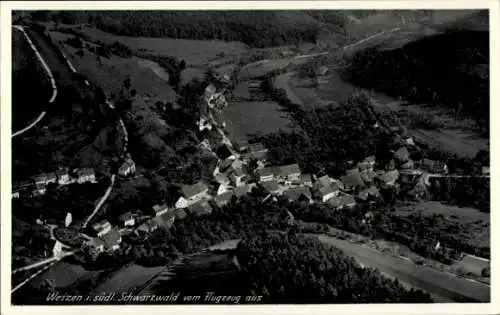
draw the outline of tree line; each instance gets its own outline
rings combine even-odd
[[[350,66],[341,71],[342,76],[348,81],[365,88],[372,89],[415,103],[424,103],[434,107],[441,107],[453,110],[456,115],[467,115],[474,118],[477,125],[484,134],[488,136],[489,128],[489,33],[477,31],[456,31],[429,37],[407,44],[403,47],[391,50],[381,50],[377,47],[369,48],[362,51],[353,56]]]

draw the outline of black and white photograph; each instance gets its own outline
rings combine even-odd
[[[2,124],[10,124],[9,149],[2,140],[2,153],[8,150],[9,168],[10,197],[2,200],[2,230],[9,228],[9,247],[2,246],[2,256],[9,250],[10,284],[11,306],[128,305],[199,305],[492,303],[491,274],[490,126],[490,20],[489,8],[427,9],[315,8],[312,0],[308,9],[287,9],[274,2],[274,8],[201,10],[189,4],[181,9],[74,9],[69,2],[53,10],[29,8],[10,11],[11,25],[1,33],[10,32],[11,72],[10,104],[2,101],[2,111],[9,106],[11,117],[2,115]]]

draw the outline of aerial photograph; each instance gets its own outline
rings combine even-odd
[[[11,196],[11,287],[11,305],[174,305],[191,304],[214,305],[405,303],[490,303],[490,22],[488,9],[422,10],[356,10],[352,9],[268,10],[107,10],[81,11],[68,8],[64,10],[12,11]]]

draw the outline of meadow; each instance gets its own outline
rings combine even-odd
[[[247,139],[253,135],[263,135],[275,132],[281,130],[288,130],[293,129],[291,119],[276,102],[234,102],[236,103],[231,103],[223,110],[223,116],[227,125],[226,127],[228,132],[234,140]]]

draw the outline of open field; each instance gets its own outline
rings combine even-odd
[[[482,274],[483,269],[491,267],[490,262],[489,260],[485,260],[471,255],[466,255],[463,259],[457,262],[453,265],[453,267],[462,269],[473,274],[477,276],[481,276]]]
[[[55,287],[62,288],[67,287],[73,284],[80,279],[84,277],[88,276],[94,272],[85,270],[82,266],[69,263],[65,262],[59,262],[38,277],[33,280],[33,285],[37,286],[41,285],[44,281],[49,280],[53,280],[55,283]]]
[[[236,140],[249,138],[248,137],[253,134],[259,134],[264,135],[281,130],[290,130],[292,127],[290,118],[286,112],[284,112],[278,104],[273,102],[234,102],[236,103],[231,103],[224,109],[223,114],[224,119],[227,125],[227,129],[231,137]]]
[[[318,238],[322,242],[336,247],[344,251],[347,255],[352,256],[362,264],[368,267],[376,268],[386,274],[410,285],[431,293],[449,301],[460,299],[472,299],[485,302],[490,300],[490,288],[486,285],[477,282],[473,282],[423,266],[418,266],[411,262],[386,255],[381,254],[367,247],[356,244],[324,235],[310,235]]]
[[[161,55],[174,57],[180,60],[185,60],[189,66],[206,66],[207,62],[213,59],[222,52],[230,54],[237,54],[246,52],[248,48],[246,45],[240,42],[227,42],[215,40],[193,40],[165,38],[150,38],[138,37],[118,36],[93,28],[82,27],[81,32],[93,40],[97,40],[111,44],[116,41],[118,41],[130,47],[131,49],[157,55]]]
[[[181,72],[181,84],[184,85],[188,83],[194,79],[197,78],[202,82],[205,78],[206,74],[206,70],[205,70],[201,68],[194,68],[188,67]]]
[[[238,79],[241,81],[257,78],[263,76],[269,72],[275,70],[283,68],[289,65],[291,60],[290,58],[282,58],[280,59],[276,59],[262,60],[249,64],[248,64],[241,68],[238,75]]]
[[[133,88],[137,90],[137,93],[143,96],[156,96],[166,101],[175,101],[176,95],[168,83],[168,73],[156,63],[150,60],[135,57],[131,58],[122,58],[114,55],[110,58],[105,58],[84,49],[84,56],[77,55],[77,50],[62,42],[68,35],[52,31],[51,36],[60,42],[68,53],[68,56],[78,71],[88,77],[90,81],[102,87],[108,97],[112,94],[118,94],[124,80],[130,78]]]
[[[350,94],[355,92],[357,88],[341,80],[338,74],[334,72],[326,77],[326,81],[319,83],[316,87],[314,84],[313,79],[305,78],[300,78],[295,72],[288,72],[276,77],[275,83],[277,88],[284,88],[291,101],[307,108],[311,108],[323,106],[333,103],[337,103],[347,99]]]
[[[115,272],[107,279],[102,283],[97,286],[91,293],[94,294],[100,294],[103,292],[126,292],[130,290],[139,285],[141,285],[146,281],[161,272],[165,267],[162,266],[158,267],[146,267],[134,264],[128,265],[120,269]]]
[[[459,237],[469,240],[470,243],[476,246],[483,247],[490,247],[490,217],[489,213],[483,213],[476,209],[443,204],[439,202],[428,201],[425,202],[397,207],[396,215],[406,216],[413,213],[421,213],[425,215],[441,214],[451,223],[459,224],[464,227],[458,232],[460,233]]]

